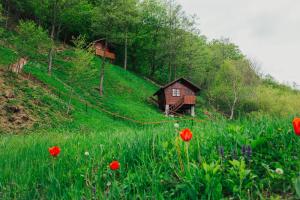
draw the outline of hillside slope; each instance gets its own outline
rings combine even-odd
[[[45,88],[36,82],[29,79],[23,74],[19,76],[6,70],[9,64],[14,62],[15,56],[14,52],[11,50],[6,48],[0,47],[0,123],[0,133],[9,133],[23,131],[27,131],[33,128],[44,127],[48,127],[56,123],[69,121],[69,117],[62,112],[62,109],[66,106],[64,102]]]
[[[143,122],[154,122],[166,120],[163,114],[151,103],[147,99],[156,91],[157,86],[117,66],[109,64],[106,67],[104,87],[104,96],[100,97],[97,90],[99,79],[100,58],[95,58],[92,68],[96,71],[88,81],[81,82],[75,86],[70,84],[70,76],[68,72],[73,64],[70,60],[73,55],[72,49],[67,49],[57,54],[55,58],[52,77],[47,74],[47,65],[42,55],[35,59],[31,59],[29,63],[25,66],[23,74],[19,76],[9,73],[6,69],[9,64],[14,62],[15,58],[14,52],[8,48],[0,47],[0,53],[1,57],[6,58],[1,60],[1,78],[5,87],[1,90],[1,99],[10,99],[5,97],[6,93],[19,94],[13,99],[22,109],[21,115],[26,114],[28,122],[27,126],[23,119],[22,126],[11,127],[11,123],[9,119],[3,119],[8,117],[7,112],[1,114],[2,122],[9,124],[7,130],[17,130],[24,126],[28,128],[34,126],[34,124],[44,124],[42,120],[46,120],[48,125],[62,127],[86,129],[106,129],[111,123],[115,126],[122,126],[127,127],[133,125],[140,125],[132,122],[132,120]],[[69,116],[67,113],[68,103],[71,98],[71,112]],[[8,104],[12,100],[7,100],[6,104]]]

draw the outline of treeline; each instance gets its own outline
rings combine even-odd
[[[59,41],[71,44],[72,38],[84,35],[88,42],[104,38],[109,44],[113,44],[114,50],[117,54],[117,64],[159,83],[164,84],[179,77],[186,77],[202,87],[202,95],[208,103],[231,118],[237,113],[266,112],[274,114],[291,114],[300,111],[300,104],[297,100],[299,93],[292,89],[279,84],[271,78],[264,78],[258,73],[256,64],[246,58],[236,45],[225,39],[208,41],[205,36],[201,35],[197,25],[196,17],[186,14],[175,0],[36,0],[2,0],[3,9],[2,26],[9,28],[20,20],[33,20],[37,26],[32,25],[31,33],[27,33],[29,39],[33,31],[40,37],[30,43],[39,46],[42,40],[48,52],[48,70],[51,74],[53,56],[56,52],[55,41]],[[44,31],[34,31],[41,27],[48,33],[48,38],[44,38],[44,34],[37,34]],[[22,30],[26,32],[26,25],[19,24]],[[20,52],[27,46],[21,42],[24,46],[19,48]],[[100,77],[104,78],[104,65],[102,65],[103,73]],[[23,53],[28,55],[28,51]]]

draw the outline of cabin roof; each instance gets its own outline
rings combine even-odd
[[[196,93],[200,91],[200,88],[193,83],[186,79],[182,77],[180,78],[179,78],[161,87],[158,91],[153,94],[153,96],[157,95],[161,92],[162,92],[167,88],[177,82],[181,83],[181,84],[185,85],[191,89]]]

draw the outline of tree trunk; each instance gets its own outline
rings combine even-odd
[[[66,114],[68,115],[70,111],[71,104],[71,100],[72,94],[73,91],[71,90],[69,95],[69,99],[67,107],[67,113]]]
[[[56,32],[56,36],[55,36],[57,40],[59,40],[59,36],[62,30],[62,26],[63,25],[59,24]]]
[[[234,112],[235,108],[238,98],[237,99],[237,94],[238,93],[234,92],[234,100],[232,105],[231,108],[230,120],[232,120],[234,116]]]
[[[49,51],[48,58],[48,74],[51,75],[52,69],[53,60],[54,46],[55,29],[56,21],[56,0],[55,2],[52,9],[53,9],[52,18],[51,34],[51,38],[52,42],[51,47]]]
[[[176,64],[174,64],[174,79],[176,79],[176,73],[177,67],[176,69]]]
[[[125,34],[125,38],[124,53],[124,69],[127,70],[127,56],[128,58],[127,53],[128,48],[127,50],[128,46],[128,31],[126,30]]]
[[[171,62],[169,59],[169,77],[168,78],[169,82],[173,81],[172,80],[172,69]],[[170,59],[172,58],[168,58]]]
[[[53,52],[54,50],[52,46],[51,48],[48,55],[48,73],[51,77],[52,70],[53,56]]]
[[[9,0],[6,0],[7,11],[6,12],[6,17],[5,21],[6,19],[5,24],[5,28],[8,29],[8,26],[9,22],[8,24],[9,18],[10,9]]]
[[[105,68],[106,56],[105,58],[106,54],[107,44],[107,40],[105,40],[104,54],[101,65],[100,74],[100,78],[99,91],[99,95],[102,96],[103,96],[103,84],[104,80]]]
[[[152,52],[151,61],[151,67],[150,76],[153,77],[155,73],[156,69],[155,63],[156,51],[154,51]]]

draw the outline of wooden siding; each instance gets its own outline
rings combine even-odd
[[[197,104],[196,103],[196,96],[184,96],[184,104],[191,105]]]
[[[104,53],[105,55],[105,57],[111,59],[111,60],[115,60],[116,59],[116,55],[114,53],[110,52],[110,51],[107,47],[106,51],[104,51],[104,47],[101,43],[97,43],[96,45],[95,43],[95,47],[96,51],[95,50],[96,55],[103,57],[104,57]]]
[[[111,59],[111,60],[115,60],[116,58],[115,54],[108,51],[105,52],[105,57]],[[103,57],[104,57],[104,50],[96,48],[96,55]]]
[[[165,97],[166,102],[164,103],[167,104],[172,105],[176,103],[177,101],[185,96],[189,96],[189,98],[187,98],[188,104],[195,104],[195,101],[196,100],[190,97],[194,96],[195,98],[195,92],[186,86],[180,83],[177,82],[173,84],[166,88],[165,89],[164,91]],[[180,91],[180,96],[172,96],[172,89],[179,89]],[[194,103],[192,103],[193,101]]]

